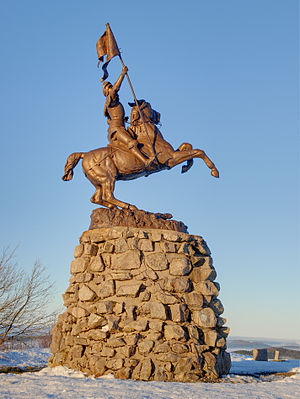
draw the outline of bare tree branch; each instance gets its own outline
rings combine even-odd
[[[12,250],[5,248],[0,256],[0,348],[3,343],[8,337],[11,339],[28,336],[36,333],[50,324],[53,318],[54,313],[49,313],[47,309],[53,284],[49,281],[49,276],[46,275],[45,268],[41,266],[40,262],[36,261],[33,267],[30,275],[28,275],[13,262],[16,249]]]

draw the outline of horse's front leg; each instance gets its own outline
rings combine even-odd
[[[179,148],[179,151],[175,151],[172,158],[167,162],[167,166],[171,168],[187,160],[189,160],[193,158],[202,158],[205,163],[211,171],[211,175],[217,178],[219,177],[219,173],[215,165],[205,153],[205,152],[199,149],[192,149],[191,145],[187,143],[183,143]],[[184,171],[182,172],[186,171],[188,170],[182,170]]]

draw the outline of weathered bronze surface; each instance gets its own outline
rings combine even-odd
[[[143,228],[154,229],[170,230],[179,232],[188,233],[187,227],[182,221],[170,220],[173,216],[170,214],[152,213],[141,210],[118,209],[96,208],[91,215],[91,223],[88,229],[93,229],[117,227]]]
[[[144,100],[137,100],[128,75],[128,69],[124,64],[114,37],[107,23],[106,31],[97,42],[97,49],[99,62],[104,62],[103,67],[104,74],[101,80],[103,84],[103,93],[105,97],[104,113],[108,123],[108,136],[109,144],[105,147],[86,152],[75,152],[68,157],[65,167],[65,172],[62,179],[66,181],[72,179],[74,169],[81,158],[84,174],[97,189],[90,202],[110,208],[120,207],[125,209],[136,210],[135,206],[119,200],[114,197],[115,181],[134,179],[164,170],[172,168],[177,165],[186,162],[182,167],[181,173],[187,172],[193,164],[193,158],[201,158],[210,170],[212,176],[219,177],[219,173],[216,167],[203,150],[193,148],[190,143],[182,143],[176,151],[164,138],[157,126],[160,121],[160,114],[151,107],[150,103]],[[131,106],[130,127],[125,128],[125,112],[117,94],[126,75],[136,102],[128,104]],[[108,77],[107,68],[108,63],[115,56],[119,56],[123,66],[122,72],[117,80],[113,85],[109,82],[105,81]],[[106,55],[106,62],[103,61]]]

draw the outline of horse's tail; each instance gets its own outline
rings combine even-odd
[[[72,179],[73,175],[73,170],[76,166],[78,164],[79,160],[84,158],[85,153],[83,152],[80,152],[76,153],[72,153],[68,158],[66,162],[64,170],[64,174],[62,178],[64,181],[68,181]]]

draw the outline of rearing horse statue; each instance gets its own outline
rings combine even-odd
[[[139,105],[145,124],[141,120],[139,111],[136,105],[132,103],[128,104],[132,107],[130,120],[131,124],[127,131],[139,143],[138,147],[140,152],[149,159],[154,149],[156,156],[155,161],[148,167],[121,143],[116,141],[105,147],[86,152],[80,152],[72,153],[68,158],[66,162],[64,176],[61,178],[66,181],[71,180],[73,176],[73,170],[81,158],[82,160],[82,166],[85,175],[96,188],[95,192],[90,202],[110,208],[118,207],[133,210],[138,209],[133,205],[129,204],[119,200],[114,197],[114,189],[116,180],[129,180],[159,172],[166,169],[170,169],[179,164],[187,161],[180,172],[185,173],[190,169],[193,163],[193,158],[201,158],[211,171],[211,175],[217,178],[219,177],[219,173],[213,162],[208,157],[203,150],[197,149],[193,149],[192,145],[188,143],[184,143],[176,150],[165,140],[157,127],[160,119],[160,114],[156,111],[152,109],[150,104],[144,100],[139,100]]]

